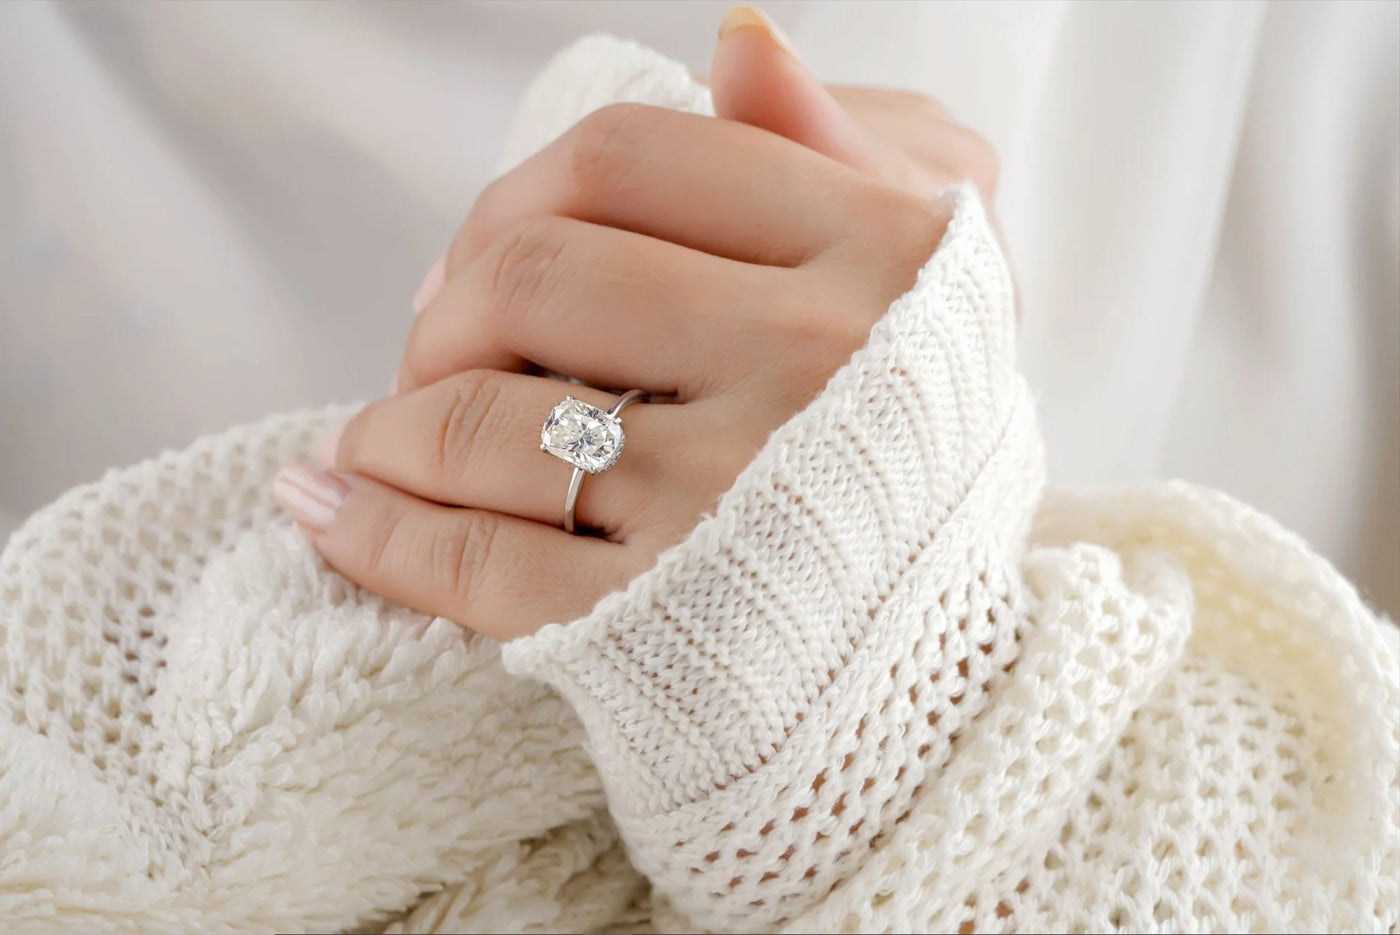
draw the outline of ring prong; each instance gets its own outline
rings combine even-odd
[[[583,476],[603,473],[615,465],[625,445],[625,435],[619,414],[629,404],[647,399],[647,393],[638,389],[623,393],[608,410],[604,410],[569,395],[548,414],[541,431],[540,449],[572,466],[574,470],[565,504],[564,530],[574,532],[574,511]]]

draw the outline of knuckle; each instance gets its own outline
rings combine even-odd
[[[440,524],[430,536],[427,559],[431,575],[443,592],[455,596],[461,606],[469,606],[473,596],[478,593],[491,567],[500,556],[493,557],[493,542],[500,527],[500,518],[490,513],[475,511],[464,511],[453,522]]]
[[[489,279],[485,286],[493,318],[511,322],[525,317],[545,303],[557,283],[561,268],[559,261],[567,246],[566,221],[562,218],[551,216],[529,219],[518,223],[498,239],[487,267]]]
[[[401,542],[403,526],[403,512],[386,503],[378,508],[367,523],[367,534],[361,539],[363,551],[362,562],[364,573],[363,580],[372,581],[395,580],[401,573]]]
[[[336,444],[334,467],[342,470],[354,472],[360,469],[360,452],[363,446],[361,440],[364,431],[367,414],[376,404],[372,403],[350,417],[341,428]]]
[[[501,374],[487,370],[465,371],[452,377],[444,411],[439,421],[440,426],[435,452],[437,469],[444,478],[457,477],[480,458],[480,438],[491,437],[489,422],[496,417],[503,388]]]
[[[924,198],[900,192],[890,192],[888,199],[879,208],[883,217],[882,226],[890,238],[886,243],[886,256],[893,267],[898,284],[898,294],[902,294],[912,285],[911,272],[921,268],[941,242],[949,220],[948,209],[937,200]]]
[[[425,374],[432,372],[435,364],[441,357],[442,343],[433,337],[434,328],[430,326],[429,310],[415,317],[406,340],[399,371],[399,388],[401,392],[414,389],[426,382],[423,378]]]
[[[335,443],[334,464],[339,469],[352,472],[366,471],[372,473],[375,466],[376,447],[373,442],[383,424],[382,419],[385,400],[378,400],[363,407],[345,422]]]
[[[569,152],[569,169],[573,183],[586,202],[596,202],[615,194],[625,186],[627,179],[645,151],[657,119],[656,108],[634,103],[610,104],[593,112],[577,124],[573,130]]]
[[[464,268],[491,243],[493,236],[499,225],[499,218],[505,215],[506,207],[512,200],[509,194],[511,184],[509,173],[493,179],[479,192],[465,220],[455,234],[446,255],[448,273]]]

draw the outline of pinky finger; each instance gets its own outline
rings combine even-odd
[[[505,514],[434,504],[359,475],[326,472],[299,466],[281,470],[272,484],[274,499],[302,525],[317,550],[332,567],[362,587],[424,613],[444,617],[498,640],[530,634],[546,623],[570,621],[587,613],[596,601],[610,591],[625,585],[635,570],[629,568],[630,549],[617,543],[566,534],[561,530]]]

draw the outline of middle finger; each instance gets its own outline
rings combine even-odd
[[[853,214],[861,208],[856,190],[862,183],[875,185],[852,170],[795,142],[753,127],[726,120],[637,104],[616,104],[591,113],[567,133],[489,186],[481,195],[447,255],[448,278],[485,250],[492,240],[523,218],[555,214],[640,233],[727,258],[771,265],[796,267],[849,234]]]

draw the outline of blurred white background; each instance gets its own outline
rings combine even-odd
[[[1054,482],[1080,484],[1179,476],[1224,488],[1300,530],[1393,615],[1400,607],[1400,3],[823,3],[782,0],[766,5],[823,79],[910,87],[938,97],[1000,148],[1004,162],[999,204],[1024,295],[1023,361],[1041,396]],[[0,535],[65,488],[204,433],[280,410],[381,395],[394,371],[417,283],[494,170],[498,146],[523,87],[553,52],[583,32],[604,30],[640,40],[703,71],[727,2],[330,3],[27,3],[0,3]]]

